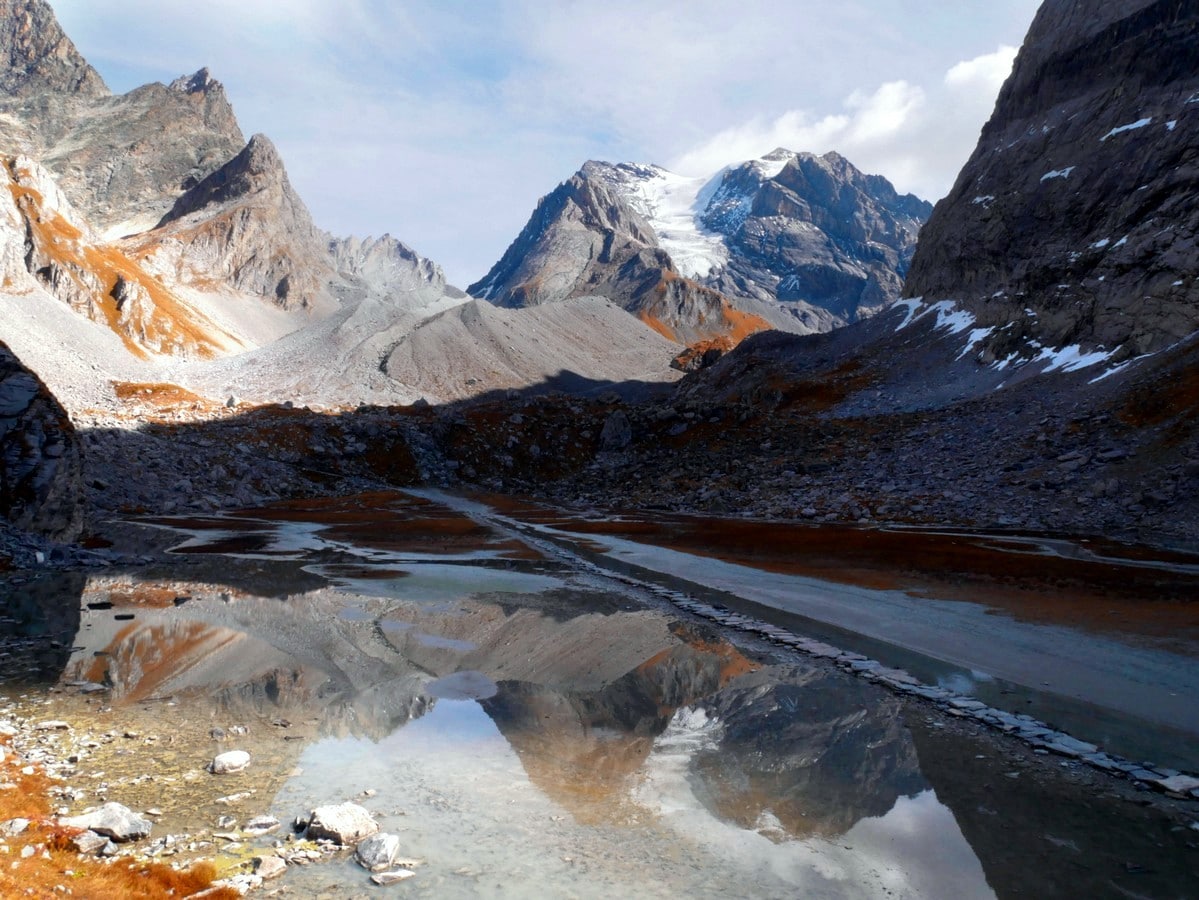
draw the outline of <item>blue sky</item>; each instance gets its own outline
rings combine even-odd
[[[537,200],[589,159],[656,163],[686,174],[702,175],[777,147],[818,152],[836,148],[862,169],[886,175],[901,189],[935,201],[946,192],[969,154],[1039,0],[950,3],[939,0],[841,0],[837,3],[688,0],[681,2],[506,0],[502,2],[367,0],[50,0],[66,31],[116,92],[151,81],[167,81],[206,65],[225,85],[245,134],[264,132],[278,145],[294,183],[320,226],[337,234],[392,234],[444,266],[452,282],[462,286],[481,277],[521,229]]]

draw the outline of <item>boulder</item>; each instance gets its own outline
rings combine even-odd
[[[362,807],[352,803],[318,807],[310,812],[307,835],[312,840],[327,839],[344,846],[354,845],[378,831],[378,826],[368,811]]]
[[[400,846],[400,839],[398,835],[387,833],[380,833],[371,836],[361,841],[356,850],[356,861],[365,868],[373,872],[385,870],[393,864],[399,852]]]
[[[61,540],[72,540],[79,535],[83,524],[82,505],[81,458],[79,440],[66,412],[42,382],[18,360],[4,344],[0,344],[0,515],[19,528]]]
[[[122,804],[109,802],[97,809],[80,816],[59,819],[59,825],[70,828],[86,829],[107,837],[116,842],[120,843],[138,840],[148,837],[152,829],[152,822],[136,814]]]
[[[215,757],[209,767],[211,772],[218,775],[239,773],[247,769],[250,764],[251,758],[248,752],[240,750],[232,750],[220,754]]]

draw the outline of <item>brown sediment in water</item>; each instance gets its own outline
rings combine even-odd
[[[549,508],[521,499],[487,495],[479,497],[505,515],[580,535],[607,535],[767,571],[880,590],[903,590],[915,596],[980,604],[1017,620],[1074,627],[1189,654],[1199,653],[1199,556],[1084,538],[1070,542],[1082,553],[1082,558],[1059,556],[1036,537],[973,534],[909,529],[896,530],[667,515],[630,514],[593,518]]]
[[[256,508],[234,511],[223,517],[181,518],[159,517],[145,521],[190,530],[244,531],[252,533],[225,536],[188,548],[188,553],[269,553],[270,532],[275,523],[302,523],[322,526],[322,536],[332,541],[348,543],[364,548],[400,553],[456,554],[482,551],[495,553],[503,558],[526,561],[541,561],[545,557],[525,543],[499,533],[443,506],[424,499],[391,491],[377,491],[348,496],[283,501]]]

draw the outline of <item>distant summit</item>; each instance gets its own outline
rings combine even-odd
[[[824,331],[871,314],[898,298],[921,225],[933,207],[912,195],[901,196],[885,178],[864,174],[835,152],[820,157],[779,148],[761,158],[724,169],[713,177],[686,178],[654,165],[590,162],[540,202],[524,230],[486,277],[469,288],[470,294],[504,306],[527,306],[593,293],[606,295],[677,340],[687,343],[721,337],[735,341],[768,326],[804,333]]]

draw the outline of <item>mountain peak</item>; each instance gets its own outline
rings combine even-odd
[[[212,77],[210,71],[206,66],[193,74],[179,77],[169,85],[170,89],[177,92],[189,94],[200,93],[206,93],[211,90],[222,89],[221,83]]]
[[[49,5],[43,0],[0,0],[0,91],[11,96],[25,96],[46,91],[95,97],[106,96],[109,92],[101,77],[86,61],[63,31]]]

